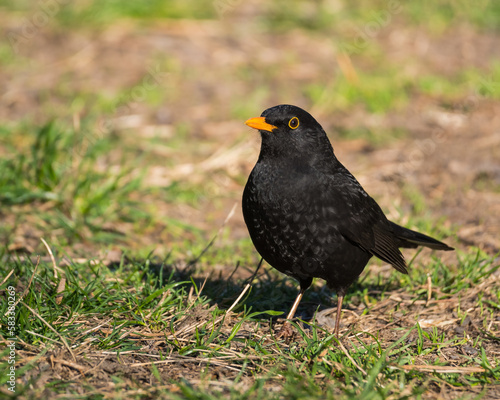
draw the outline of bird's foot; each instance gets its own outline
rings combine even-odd
[[[291,325],[288,320],[286,320],[279,331],[276,335],[277,340],[278,339],[285,339],[286,341],[290,340],[293,336],[294,335],[294,331]]]

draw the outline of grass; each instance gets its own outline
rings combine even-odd
[[[130,169],[122,166],[116,172],[96,170],[95,165],[109,156],[108,150],[114,146],[113,140],[102,140],[96,135],[92,136],[56,126],[52,121],[41,127],[31,135],[31,143],[24,143],[23,148],[19,153],[14,152],[12,156],[3,159],[0,166],[2,173],[1,184],[3,189],[0,197],[3,204],[19,209],[29,205],[41,206],[45,204],[45,210],[38,215],[40,219],[39,223],[42,230],[64,230],[63,237],[69,241],[65,244],[71,244],[73,238],[82,236],[82,232],[89,229],[89,236],[96,240],[100,240],[99,233],[105,231],[103,215],[106,215],[106,222],[147,220],[147,213],[141,209],[140,203],[132,198],[132,193],[138,191],[140,176],[130,176]],[[7,142],[14,138],[11,130],[5,130],[3,138]]]
[[[34,4],[28,1],[13,2],[6,0],[0,1],[0,6],[10,11],[28,13],[34,22],[36,13],[45,13],[55,19],[55,21],[63,27],[104,27],[106,23],[112,22],[120,19],[147,20],[163,18],[171,19],[182,18],[207,18],[216,16],[216,12],[211,1],[194,2],[190,1],[171,1],[167,3],[157,0],[150,2],[146,5],[136,4],[122,4],[115,0],[108,0],[101,2],[93,1],[67,4],[59,3],[54,4],[50,7],[44,7],[40,4]]]
[[[441,33],[447,29],[453,24],[460,23],[471,24],[476,29],[487,31],[494,31],[498,29],[497,23],[500,16],[500,8],[496,2],[484,0],[473,5],[468,2],[458,2],[451,0],[427,1],[418,2],[412,1],[401,3],[382,0],[373,1],[359,0],[348,2],[340,2],[334,5],[323,1],[307,4],[297,0],[290,2],[281,1],[274,2],[272,16],[268,21],[272,28],[283,30],[298,26],[303,29],[314,31],[330,31],[339,25],[343,27],[357,25],[357,33],[369,24],[381,30],[395,19],[404,19],[407,23],[423,26],[430,31],[436,33]]]
[[[172,235],[182,235],[190,232],[200,239],[199,230],[187,222],[171,217],[159,217],[156,205],[160,202],[183,204],[195,207],[205,198],[200,191],[200,187],[174,181],[160,190],[146,186],[142,183],[149,167],[141,160],[151,157],[146,150],[143,154],[138,153],[133,142],[129,146],[119,137],[108,131],[102,132],[96,131],[94,122],[82,120],[80,130],[63,123],[49,122],[39,127],[5,127],[0,133],[1,142],[9,154],[0,161],[1,187],[0,200],[5,207],[10,207],[9,224],[20,225],[30,223],[33,207],[39,210],[32,228],[39,232],[58,232],[51,237],[60,245],[72,245],[83,241],[124,243],[124,230],[143,232],[153,229],[163,229],[167,226]],[[11,244],[8,231],[12,227],[6,226],[2,233],[7,247]],[[125,161],[131,158],[135,160],[133,165]]]
[[[92,371],[106,357],[121,365],[141,366],[136,379],[143,374],[158,384],[147,390],[118,369],[113,390],[105,389],[91,372],[87,376],[86,391],[98,391],[114,398],[120,388],[130,390],[130,398],[142,398],[146,395],[173,398],[217,398],[221,395],[230,398],[301,398],[305,397],[344,398],[355,396],[378,399],[421,396],[428,387],[445,385],[456,388],[477,387],[477,393],[500,378],[498,359],[485,353],[500,340],[489,329],[500,306],[500,288],[491,287],[493,276],[500,268],[494,259],[478,252],[459,255],[454,272],[437,259],[427,266],[414,264],[409,277],[393,273],[381,285],[380,277],[370,273],[354,286],[345,301],[349,308],[355,307],[355,297],[363,293],[365,314],[376,319],[386,315],[387,323],[396,323],[393,327],[365,333],[355,324],[339,345],[338,339],[312,321],[293,325],[299,334],[288,345],[273,338],[275,299],[264,296],[267,302],[262,302],[262,293],[279,292],[285,281],[273,273],[262,273],[253,283],[252,291],[235,307],[231,317],[215,303],[222,295],[234,302],[244,283],[237,280],[196,282],[166,263],[155,260],[132,262],[122,261],[115,266],[72,262],[60,269],[56,280],[52,263],[12,259],[1,267],[3,277],[12,269],[14,274],[2,287],[15,286],[18,298],[26,291],[21,303],[16,306],[16,330],[18,338],[18,372],[29,378],[32,395],[39,396],[44,390],[78,398],[80,383],[73,380],[79,371]],[[463,322],[468,315],[484,323],[459,334],[456,330],[437,326],[422,328],[418,322],[430,318],[437,304],[451,304],[450,317]],[[68,362],[63,378],[51,378],[49,387],[39,383],[47,356],[55,363]],[[455,354],[460,358],[459,367],[451,367],[444,354]],[[429,307],[425,307],[429,292],[427,275],[433,287]],[[62,291],[56,289],[63,275],[67,283]],[[395,296],[394,286],[405,288],[396,291],[401,298],[395,302],[390,296]],[[28,385],[22,384],[18,389],[21,395],[29,391]],[[289,289],[284,301],[291,302],[295,294]],[[307,303],[318,290],[317,286],[305,297]],[[74,361],[63,343],[63,338],[73,351]],[[197,376],[201,383],[194,387],[189,381]],[[214,374],[231,379],[213,381]],[[388,335],[398,335],[396,340],[387,342]],[[194,360],[199,367],[194,371],[189,367]],[[470,355],[458,355],[465,347]],[[7,306],[4,302],[0,311],[4,314]],[[29,357],[35,349],[39,357]],[[448,300],[458,298],[456,305]],[[4,374],[0,384],[6,384]],[[177,380],[183,373],[186,379]],[[399,311],[404,317],[395,316]]]
[[[386,38],[404,32],[442,39],[465,27],[480,35],[494,34],[500,14],[496,3],[488,0],[472,7],[460,1],[406,2],[386,20],[387,1],[261,3],[172,1],[130,5],[110,0],[66,3],[31,37],[20,37],[18,52],[7,39],[0,44],[0,62],[5,74],[4,121],[0,127],[0,295],[10,287],[16,288],[16,398],[244,399],[347,398],[377,399],[444,398],[494,398],[499,392],[500,367],[498,357],[500,292],[498,255],[458,242],[456,257],[408,250],[405,254],[411,263],[409,276],[398,274],[375,259],[345,297],[342,339],[333,337],[327,323],[320,325],[315,314],[336,305],[334,294],[318,280],[306,294],[293,324],[297,335],[287,344],[274,336],[297,293],[297,283],[266,266],[252,279],[259,260],[238,214],[219,230],[233,204],[238,201],[251,165],[256,158],[258,138],[250,137],[242,121],[277,103],[301,102],[337,129],[327,129],[333,140],[353,141],[374,152],[383,146],[415,144],[428,121],[418,119],[419,131],[394,120],[426,109],[421,102],[458,113],[469,103],[476,107],[498,100],[499,65],[495,58],[446,73],[405,48],[407,58],[389,57],[395,46]],[[440,209],[442,201],[410,183],[398,188],[395,215],[405,224],[443,239],[456,236],[461,227],[450,227],[428,210]],[[42,11],[42,3],[0,1],[0,8],[10,22],[4,33],[23,35],[22,27]],[[490,197],[499,191],[494,169],[478,173],[475,181],[464,185]],[[0,390],[7,395],[8,348],[0,348]],[[8,303],[0,302],[2,340],[8,337],[5,315]],[[55,256],[55,267],[40,239],[45,238]],[[365,28],[385,19],[368,37]],[[434,148],[421,162],[432,162]],[[237,302],[247,283],[252,285]],[[357,121],[345,121],[352,112]]]
[[[402,79],[399,82],[394,80],[394,74],[388,70],[384,70],[382,76],[376,76],[373,74],[358,74],[356,81],[351,81],[341,78],[335,81],[329,86],[314,84],[306,89],[308,95],[313,102],[320,104],[328,110],[336,110],[347,111],[355,104],[362,105],[371,113],[385,113],[390,110],[402,109],[408,102],[408,92],[410,88],[409,83]]]

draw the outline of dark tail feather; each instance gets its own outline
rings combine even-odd
[[[446,244],[426,235],[420,233],[403,227],[396,224],[392,222],[390,222],[392,226],[394,235],[399,239],[400,239],[400,243],[398,243],[398,247],[409,248],[414,248],[420,246],[424,246],[432,249],[449,251],[454,249]]]

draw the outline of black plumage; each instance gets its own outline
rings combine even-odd
[[[337,160],[330,142],[322,127],[310,114],[298,107],[290,105],[280,105],[268,109],[262,113],[261,117],[248,120],[246,124],[260,131],[262,140],[259,158],[249,177],[243,193],[243,215],[252,240],[258,252],[272,267],[300,281],[300,292],[287,318],[292,318],[305,290],[311,285],[313,278],[322,278],[338,295],[337,317],[335,331],[338,335],[342,300],[348,288],[362,272],[371,257],[375,256],[389,263],[400,272],[407,274],[407,264],[398,248],[413,248],[423,246],[438,250],[453,250],[449,246],[428,236],[402,227],[388,220],[379,206],[366,192],[350,172]]]

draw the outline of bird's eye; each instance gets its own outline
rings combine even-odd
[[[294,117],[290,119],[288,125],[291,129],[296,129],[299,125],[299,119],[296,117]]]

